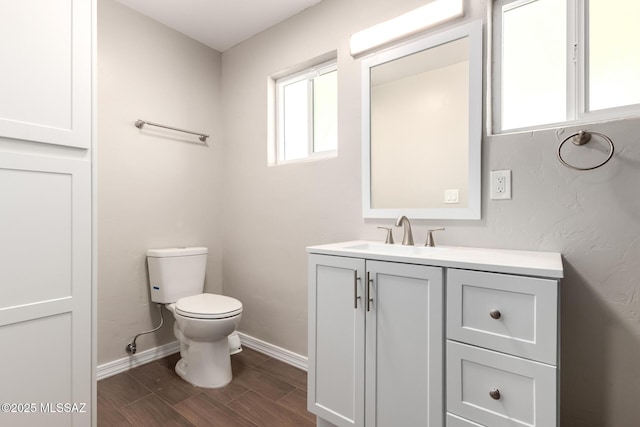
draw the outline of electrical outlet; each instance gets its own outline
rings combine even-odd
[[[490,180],[491,184],[490,191],[490,198],[494,200],[511,199],[511,170],[501,170],[497,171],[490,171]]]

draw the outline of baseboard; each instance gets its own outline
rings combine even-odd
[[[172,354],[177,353],[180,349],[179,341],[173,341],[173,342],[157,347],[146,350],[127,357],[123,358],[97,366],[96,373],[97,381],[129,370],[133,368],[162,358]]]
[[[276,359],[305,371],[308,371],[308,358],[272,344],[258,339],[238,331],[237,333],[240,337],[242,345],[267,355],[275,359]]]
[[[96,377],[98,381],[147,363],[154,361],[178,352],[180,348],[178,340],[173,342],[137,353],[133,355],[100,365],[96,368]],[[298,354],[238,331],[242,345],[267,355],[288,364],[305,371],[308,369],[308,358]]]

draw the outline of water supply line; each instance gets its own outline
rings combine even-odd
[[[158,331],[163,325],[164,321],[163,314],[162,310],[163,306],[162,304],[157,304],[160,316],[160,322],[159,326],[151,330],[139,333],[134,338],[131,342],[127,344],[126,351],[130,354],[135,354],[137,350],[136,345],[136,341],[138,337],[142,335],[147,334]]]

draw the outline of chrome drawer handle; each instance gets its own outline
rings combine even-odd
[[[500,310],[494,309],[490,311],[489,315],[494,319],[500,319],[501,317],[501,312],[499,311]]]
[[[361,298],[358,294],[358,286],[357,286],[361,279],[357,274],[357,270],[354,270],[354,284],[353,282],[354,288],[354,309],[358,309],[358,302]]]
[[[491,389],[489,393],[490,397],[495,400],[500,400],[501,397],[500,392],[498,389]]]
[[[371,296],[371,285],[374,279],[371,278],[371,276],[370,272],[367,272],[367,294],[366,298],[367,302],[367,308],[366,310],[367,312],[371,310],[371,303],[375,301],[374,300]]]

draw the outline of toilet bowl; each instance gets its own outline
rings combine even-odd
[[[239,340],[234,332],[240,320],[243,308],[241,302],[231,297],[203,292],[206,263],[207,248],[173,248],[151,250],[147,251],[151,294],[152,301],[162,304],[175,316],[174,333],[180,344],[181,357],[175,368],[177,374],[186,381],[199,387],[214,388],[223,387],[231,381],[232,377],[230,354],[241,350]],[[230,343],[230,334],[234,340]]]
[[[242,312],[242,305],[238,300],[225,296],[205,293],[182,298],[175,303],[166,305],[167,309],[173,313],[175,319],[174,328],[174,333],[180,344],[181,359],[176,365],[176,373],[187,382],[200,387],[213,388],[223,387],[231,381],[232,377],[228,336],[234,332],[240,320]]]

